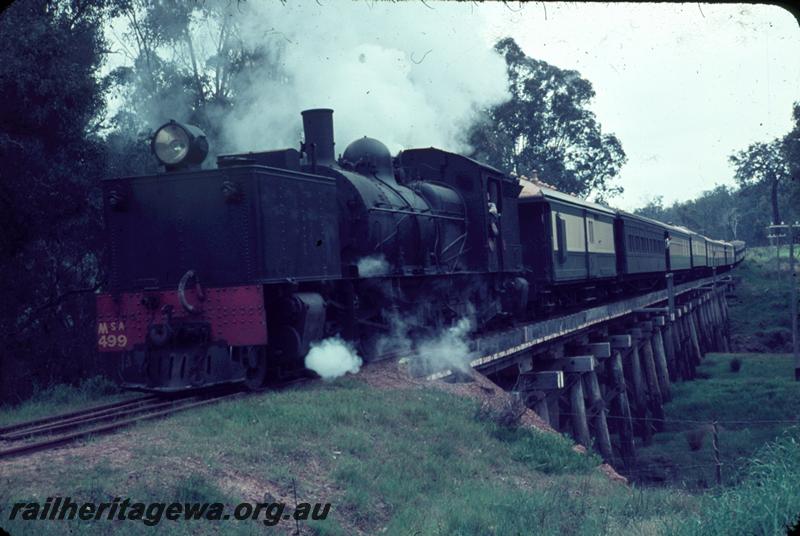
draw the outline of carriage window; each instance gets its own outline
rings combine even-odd
[[[588,224],[588,228],[589,240],[590,243],[594,243],[594,229],[593,222],[589,220]]]

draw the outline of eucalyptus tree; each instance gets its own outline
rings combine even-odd
[[[500,168],[510,170],[520,175],[529,175],[535,172],[541,179],[565,192],[584,197],[592,194],[598,201],[621,192],[622,188],[612,183],[627,158],[620,142],[613,134],[604,133],[594,114],[588,107],[595,94],[591,83],[574,70],[565,70],[526,55],[512,38],[504,38],[494,47],[505,59],[507,68],[509,99],[485,112],[468,134],[468,140],[474,151],[474,156]]]

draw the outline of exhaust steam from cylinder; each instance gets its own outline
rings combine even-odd
[[[433,334],[417,336],[413,335],[420,327],[420,315],[407,315],[403,317],[396,315],[390,317],[390,332],[377,340],[375,344],[376,355],[391,353],[409,354],[409,370],[414,376],[424,375],[448,369],[456,371],[467,372],[474,354],[469,347],[469,334],[474,328],[474,320],[468,316],[463,317],[452,325]],[[305,359],[305,366],[327,381],[346,375],[358,373],[364,361],[351,344],[337,336],[313,343]]]
[[[349,373],[354,374],[358,373],[362,364],[362,360],[351,345],[346,341],[337,336],[312,343],[311,348],[305,359],[305,366],[316,373],[325,380],[335,379]]]

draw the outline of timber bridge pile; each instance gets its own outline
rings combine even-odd
[[[726,293],[733,289],[733,277],[712,277],[674,286],[668,274],[666,289],[618,302],[599,306],[566,316],[529,324],[474,341],[473,350],[482,357],[470,361],[472,367],[487,375],[500,386],[516,394],[554,429],[569,434],[580,444],[588,448],[595,447],[605,461],[617,467],[631,468],[635,464],[637,437],[645,445],[664,427],[664,403],[671,399],[671,383],[695,379],[697,366],[707,352],[729,352],[729,326]],[[448,370],[429,375],[429,379],[445,378],[453,373]]]

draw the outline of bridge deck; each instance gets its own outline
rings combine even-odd
[[[470,344],[470,349],[474,355],[481,356],[470,360],[470,367],[486,372],[512,365],[516,357],[537,345],[582,331],[637,312],[641,310],[669,300],[668,288],[619,301],[601,305],[563,316],[528,323],[473,339]],[[678,296],[694,290],[730,281],[728,277],[717,276],[697,280],[674,286],[674,295]],[[448,369],[426,376],[431,380],[443,378],[452,374],[452,370]]]

